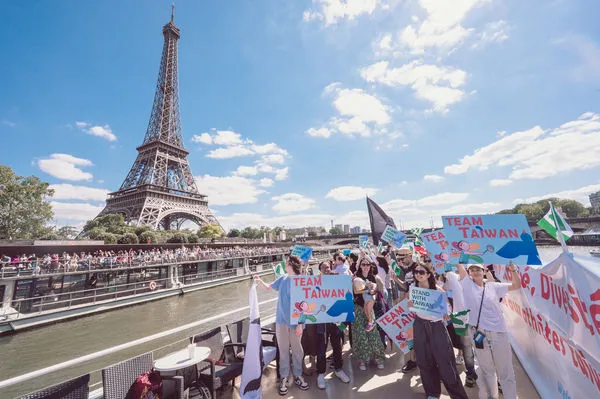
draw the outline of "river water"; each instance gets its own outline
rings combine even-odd
[[[141,345],[51,374],[37,377],[34,381],[6,388],[0,390],[0,398],[12,398],[88,372],[92,372],[92,383],[98,383],[102,380],[98,371],[110,364],[177,342],[154,353],[156,358],[185,346],[181,341],[192,335],[248,316],[248,291],[251,284],[250,280],[176,296],[126,308],[55,324],[11,335],[0,337],[0,380],[6,379],[157,333],[200,320],[216,317],[201,326]],[[260,309],[262,319],[274,315],[276,304],[276,293],[259,289],[259,302],[264,302]],[[539,246],[539,251],[544,263],[554,259],[560,252],[560,246]],[[570,247],[571,252],[588,256],[591,247]],[[226,316],[218,315],[239,309],[235,314]],[[269,276],[266,281],[273,280]],[[91,389],[101,387],[97,385]]]

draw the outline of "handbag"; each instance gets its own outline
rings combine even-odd
[[[480,331],[479,330],[479,325],[482,307],[485,294],[485,292],[486,284],[484,283],[483,291],[481,300],[480,305],[480,307],[475,328],[475,333],[473,337],[473,339],[475,343],[475,347],[479,349],[484,349],[483,340],[485,338],[485,334],[484,334]]]

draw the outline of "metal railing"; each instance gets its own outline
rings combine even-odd
[[[38,378],[43,375],[55,372],[105,356],[136,346],[170,336],[177,333],[200,326],[207,323],[250,309],[248,305],[240,308],[225,312],[205,319],[190,323],[165,331],[122,344],[89,354],[54,365],[0,381],[0,388],[3,388],[29,381],[29,380]],[[278,298],[275,298],[259,302],[259,306],[276,301]],[[180,340],[159,348],[154,349],[152,352],[176,344],[185,340]],[[89,373],[97,372],[101,370],[94,370]]]
[[[70,260],[62,258],[48,262],[40,259],[36,261],[3,262],[0,271],[0,278],[31,276],[62,274],[70,272],[92,271],[110,270],[124,268],[167,265],[174,264],[185,264],[209,261],[225,261],[237,259],[266,257],[271,256],[279,256],[287,254],[290,251],[279,251],[279,252],[259,254],[233,254],[227,257],[220,256],[196,256],[192,254],[186,254],[182,256],[174,255],[167,255],[158,257],[149,255],[140,256],[128,256],[100,257],[88,259],[78,259],[75,264]]]

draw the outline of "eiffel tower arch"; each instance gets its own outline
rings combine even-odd
[[[220,225],[208,207],[207,196],[199,192],[187,159],[189,152],[185,149],[181,129],[179,105],[177,57],[177,43],[180,37],[180,31],[174,23],[174,16],[172,11],[171,21],[162,27],[164,42],[157,85],[151,114],[143,143],[137,149],[138,155],[124,181],[118,191],[108,194],[105,207],[98,217],[107,214],[116,213],[123,214],[126,222],[133,225],[167,229],[175,228],[179,229],[185,220],[189,220],[199,225],[212,224]]]

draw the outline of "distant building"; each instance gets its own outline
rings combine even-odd
[[[339,224],[337,224],[333,227],[336,229],[342,230],[343,232],[343,225]]]
[[[355,226],[350,229],[350,234],[360,234],[361,230],[360,226]]]
[[[309,233],[313,233],[313,232],[317,235],[321,235],[323,231],[323,227],[304,227],[300,228],[289,228],[285,229],[286,233],[295,235],[297,237],[308,237]]]
[[[591,204],[592,209],[592,213],[596,214],[600,214],[600,191],[599,191],[589,195],[589,199]]]
[[[348,225],[344,225],[343,228],[344,234],[349,234],[350,232],[350,226]]]

